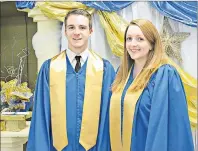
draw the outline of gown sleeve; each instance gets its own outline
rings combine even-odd
[[[149,121],[148,130],[146,141],[145,151],[194,151],[194,149],[191,129],[189,119],[187,108],[187,103],[185,94],[181,79],[178,73],[175,68],[169,65],[164,65],[159,68],[156,74],[154,88],[153,93],[151,97],[151,108]]]
[[[49,81],[49,65],[50,61],[48,60],[44,62],[40,70],[37,80],[35,91],[34,100],[34,104],[32,118],[30,128],[28,142],[26,151],[51,151],[53,150],[52,147],[53,146],[51,142],[51,130],[50,112],[50,108]]]
[[[102,120],[100,120],[100,125],[98,135],[97,145],[96,150],[99,151],[111,151],[110,144],[109,124],[109,112],[110,98],[112,93],[111,92],[111,84],[112,84],[115,77],[115,72],[113,66],[108,62],[110,61],[104,60],[104,70],[103,81],[101,103],[101,111],[100,115]]]

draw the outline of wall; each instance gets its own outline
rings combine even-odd
[[[37,73],[37,60],[32,45],[32,38],[35,33],[36,33],[37,29],[37,25],[33,22],[32,18],[28,18],[27,13],[17,11],[15,4],[15,2],[2,2],[0,3],[1,7],[1,23],[0,27],[1,35],[1,49],[0,54],[1,72],[0,76],[2,81],[8,81],[15,78],[17,74],[20,61],[20,57],[24,56],[26,54],[21,50],[28,50],[29,54],[28,56],[24,58],[24,62],[25,62],[22,74],[22,82],[28,82],[28,86],[32,89],[34,89]],[[13,70],[8,70],[11,69]]]

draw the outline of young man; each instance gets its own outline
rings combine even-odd
[[[91,50],[88,49],[88,40],[92,32],[92,26],[91,15],[87,12],[79,9],[70,11],[65,18],[65,34],[68,40],[68,49],[49,60],[45,61],[40,70],[35,91],[35,101],[29,136],[27,148],[27,151],[83,151],[87,150],[92,151],[110,151],[109,122],[109,103],[111,94],[110,90],[115,74],[113,67],[108,61],[101,58]]]

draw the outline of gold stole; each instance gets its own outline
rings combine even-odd
[[[131,91],[130,88],[136,83],[137,79],[137,77],[140,78],[141,79],[146,75],[137,75],[130,87],[128,89],[125,96],[124,101],[123,123],[123,140],[121,137],[121,99],[122,93],[127,82],[129,78],[131,71],[130,69],[130,71],[124,85],[118,90],[112,93],[110,108],[110,135],[111,145],[112,151],[130,151],[131,141],[132,134],[132,130],[134,115],[136,104],[146,85],[138,90],[136,91]],[[149,80],[151,76],[160,66],[164,64],[163,62],[162,64],[161,64],[155,68],[153,68],[152,72],[149,73],[148,80]],[[137,76],[141,76],[142,77],[139,77]]]
[[[84,100],[83,113],[81,127],[80,139],[79,141],[84,148],[88,150],[96,144],[97,139],[100,114],[101,94],[102,89],[103,73],[103,60],[97,55],[92,51],[90,51],[88,60],[87,61],[86,77],[85,90]],[[50,96],[51,116],[52,134],[54,147],[59,151],[61,151],[64,147],[68,145],[67,131],[66,108],[66,66],[66,51],[64,51],[52,59],[50,65]],[[71,99],[67,101],[72,101]]]

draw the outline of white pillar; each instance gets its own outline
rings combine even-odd
[[[30,17],[32,17],[34,22],[37,22],[37,31],[33,37],[32,42],[33,46],[33,50],[34,48],[38,63],[38,70],[39,72],[40,68],[44,61],[50,58],[51,58],[60,52],[61,42],[61,22],[57,20],[50,19],[45,16],[44,15],[39,9],[40,8],[36,8],[32,10],[28,13],[29,18]]]
[[[27,124],[26,128],[18,132],[5,131],[1,131],[1,140],[0,138],[1,151],[23,151],[23,145],[27,142],[29,133],[30,123],[31,122],[27,122]]]
[[[3,137],[1,141],[1,151],[23,151],[23,144],[24,144],[26,143],[28,138],[26,137],[22,138],[18,137]]]

